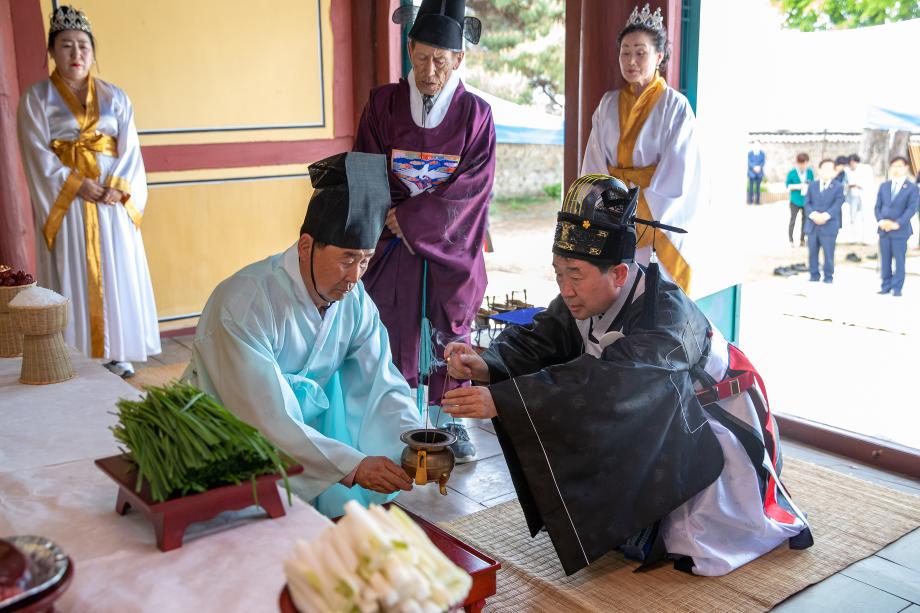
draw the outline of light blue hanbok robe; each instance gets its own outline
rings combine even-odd
[[[338,482],[350,474],[366,456],[386,456],[398,464],[403,445],[398,438],[406,430],[421,427],[419,415],[406,382],[392,363],[387,333],[380,321],[376,307],[360,283],[321,317],[301,278],[296,244],[284,252],[248,266],[221,283],[211,295],[198,324],[188,378],[304,465],[304,474],[298,478],[298,494],[312,500],[318,510],[330,517],[341,515],[344,503],[353,498],[364,504],[385,502],[391,497],[356,486],[347,488]]]

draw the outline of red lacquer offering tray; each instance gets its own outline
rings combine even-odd
[[[473,579],[472,587],[461,608],[468,613],[479,613],[486,604],[486,599],[496,593],[496,575],[501,565],[490,557],[454,537],[433,524],[400,506],[400,508],[420,526],[429,538],[449,559],[467,572]],[[286,585],[279,596],[279,606],[282,613],[298,613]]]
[[[254,505],[252,483],[247,481],[238,485],[227,485],[204,492],[180,497],[161,502],[152,501],[148,483],[143,483],[140,493],[135,491],[137,473],[135,465],[122,454],[94,460],[95,464],[119,485],[115,511],[124,516],[132,506],[143,514],[154,524],[157,547],[164,552],[181,547],[186,528],[192,523],[209,520],[222,512],[241,509]],[[256,478],[258,505],[263,508],[271,519],[285,516],[285,509],[275,482],[282,478],[280,474],[269,474]],[[303,472],[303,466],[296,465],[287,469],[288,476]]]

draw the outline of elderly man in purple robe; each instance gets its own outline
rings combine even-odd
[[[465,16],[465,0],[423,0],[420,7],[403,6],[394,13],[393,22],[412,25],[408,35],[408,49],[413,68],[405,79],[372,90],[362,116],[355,141],[355,151],[387,154],[392,205],[374,257],[363,280],[389,333],[394,362],[412,387],[428,386],[427,406],[432,422],[458,436],[453,449],[458,462],[471,461],[476,451],[463,425],[440,410],[441,394],[462,384],[447,377],[446,365],[437,364],[429,376],[419,375],[421,337],[423,316],[431,322],[433,348],[439,356],[448,342],[469,339],[472,322],[482,302],[487,282],[482,249],[487,226],[488,205],[495,169],[495,131],[490,107],[485,101],[466,91],[456,72],[464,57],[464,39],[477,44],[482,26],[477,18]]]

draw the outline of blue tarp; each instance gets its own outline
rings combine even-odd
[[[564,132],[563,128],[555,129],[544,129],[519,126],[507,125],[496,123],[496,138],[498,143],[527,144],[539,144],[562,145],[564,141]]]
[[[518,309],[502,313],[488,316],[491,319],[505,324],[516,325],[527,325],[533,322],[535,315],[545,310],[545,307],[532,307],[528,308]]]
[[[482,98],[491,106],[495,125],[497,142],[511,144],[539,144],[562,145],[564,141],[564,122],[562,117],[543,112],[538,109],[517,104],[490,94],[464,83],[464,87],[469,91]]]
[[[867,112],[866,127],[872,129],[878,129],[899,130],[913,132],[920,132],[920,116],[915,109],[911,110],[901,110],[880,105],[870,105]]]

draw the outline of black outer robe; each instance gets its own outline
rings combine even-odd
[[[490,372],[490,388],[499,417],[493,420],[532,537],[545,526],[567,574],[572,574],[625,542],[627,538],[661,519],[719,478],[725,459],[694,392],[690,367],[702,363],[710,348],[710,323],[691,300],[674,284],[659,280],[656,326],[644,330],[643,308],[647,292],[625,307],[619,318],[625,336],[606,348],[600,359],[584,353],[583,341],[574,319],[559,295],[529,326],[506,328],[483,355]]]

